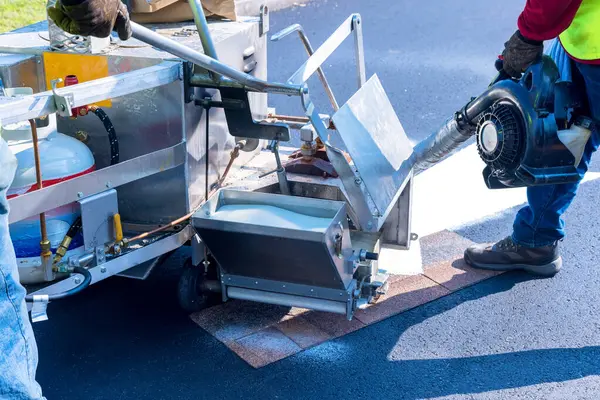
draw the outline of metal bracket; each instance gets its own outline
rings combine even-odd
[[[32,322],[34,323],[48,320],[47,312],[47,308],[49,300],[49,295],[33,295],[33,304],[31,310],[31,314]]]
[[[245,106],[238,108],[225,108],[225,113],[230,135],[237,137],[270,140],[289,141],[290,137],[289,126],[279,123],[268,123],[256,122],[253,118],[248,96],[248,92],[243,89],[231,88],[220,88],[220,91],[223,104],[230,104],[241,103]]]
[[[104,192],[79,200],[81,212],[84,242],[85,250],[90,251],[99,247],[103,249],[105,244],[115,240],[115,232],[113,222],[114,215],[118,213],[118,199],[116,189],[111,189]],[[99,264],[101,260],[97,260]]]
[[[65,117],[71,117],[74,100],[73,94],[59,95],[56,91],[56,87],[58,83],[62,83],[64,81],[60,78],[51,81],[51,89],[53,94],[53,98],[57,111],[58,115]]]
[[[183,75],[184,97],[184,102],[187,104],[194,100],[194,96],[195,88],[190,85],[191,77],[193,76],[194,64],[189,62],[184,62],[182,65]]]
[[[100,265],[106,262],[106,257],[105,250],[104,246],[97,246],[95,249],[95,253],[96,265]]]
[[[261,5],[260,9],[259,32],[259,36],[262,37],[267,33],[268,33],[270,28],[269,17],[269,10],[267,5]]]

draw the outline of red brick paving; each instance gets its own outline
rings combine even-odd
[[[300,317],[293,318],[280,322],[274,326],[276,328],[291,339],[303,349],[309,348],[324,342],[334,337],[333,336],[300,316]]]
[[[409,277],[390,285],[390,290],[386,296],[377,303],[363,310],[358,310],[355,314],[355,318],[367,325],[374,323],[421,305],[451,293],[447,289],[423,275]]]
[[[442,262],[425,269],[424,275],[451,291],[455,291],[464,288],[496,275],[498,275],[498,272],[492,271],[477,270],[470,267],[465,263],[463,259],[458,259],[450,263],[446,262]]]

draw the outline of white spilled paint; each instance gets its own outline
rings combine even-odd
[[[416,241],[411,244],[411,248],[408,251],[390,246],[382,246],[379,253],[378,265],[380,272],[396,275],[417,275],[423,273],[423,263],[421,254],[420,241]]]
[[[485,165],[479,157],[474,144],[467,147],[439,164],[417,176],[414,183],[413,212],[413,231],[421,236],[425,236],[447,229],[453,229],[478,221],[490,218],[513,207],[526,204],[527,200],[525,188],[491,190],[486,187],[482,176],[482,172]],[[594,172],[589,172],[583,181],[584,183],[600,178],[600,173]]]
[[[417,176],[414,183],[413,212],[413,231],[423,237],[446,229],[450,229],[492,216],[500,212],[526,202],[526,192],[524,188],[496,190],[491,190],[486,187],[483,179],[482,172],[485,165],[477,153],[475,145],[471,145],[430,169]]]
[[[509,209],[526,204],[526,188],[491,190],[486,187],[481,173],[485,165],[479,157],[474,143],[415,178],[414,185],[412,216],[412,231],[422,237],[445,230],[451,230],[480,221],[492,218]],[[420,247],[418,241],[413,243],[409,251],[390,249],[383,249],[380,258],[381,267],[394,274],[413,275],[422,272],[423,266]],[[588,172],[584,178],[583,183],[600,178],[600,172]]]

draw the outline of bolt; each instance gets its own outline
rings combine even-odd
[[[81,283],[81,279],[79,277],[75,277],[74,279],[74,283],[78,285]]]
[[[100,269],[101,274],[102,273],[106,273],[107,270],[106,267],[102,266]]]
[[[255,284],[258,285],[258,281],[255,281]]]
[[[83,196],[83,192],[78,192],[77,195],[78,198],[82,198]]]
[[[314,289],[309,290],[312,292],[310,293],[314,292]]]
[[[282,285],[283,288],[286,288],[286,285]]]
[[[362,182],[360,178],[355,178],[355,180],[354,180],[356,185],[360,185],[361,183]]]
[[[106,183],[106,188],[110,188],[111,186],[111,182],[109,181],[107,182]]]

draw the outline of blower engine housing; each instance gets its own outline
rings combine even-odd
[[[487,186],[491,189],[577,182],[581,178],[577,168],[591,130],[591,119],[581,116],[582,102],[571,93],[571,86],[563,82],[558,82],[560,76],[557,66],[550,57],[544,56],[539,63],[532,65],[518,81],[510,79],[501,80],[493,84],[483,95],[491,98],[491,105],[478,115],[475,131],[479,155],[486,165],[483,174]],[[486,101],[478,98],[479,102]]]

